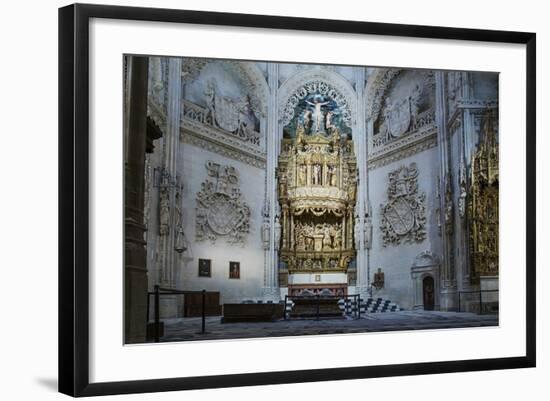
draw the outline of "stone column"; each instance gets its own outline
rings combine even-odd
[[[174,249],[176,232],[176,203],[177,165],[179,154],[180,116],[181,110],[182,86],[181,77],[182,65],[182,58],[168,58],[167,92],[166,119],[166,134],[164,143],[163,162],[162,167],[169,177],[168,192],[170,208],[169,229],[167,233],[159,237],[160,260],[162,264],[162,277],[159,277],[159,283],[161,287],[176,288],[176,276],[179,259]],[[178,296],[163,296],[161,300],[161,315],[165,317],[173,317],[177,315],[177,306]],[[181,203],[181,193],[178,199]]]
[[[360,241],[354,241],[360,245],[356,250],[357,254],[357,275],[356,292],[360,294],[364,299],[368,297],[369,277],[368,255],[365,245],[365,235],[364,231],[366,206],[368,202],[367,156],[367,139],[364,91],[365,85],[365,73],[366,71],[364,67],[358,67],[354,69],[355,86],[356,90],[357,112],[353,125],[353,137],[355,144],[359,180],[357,192],[356,214],[360,224],[356,225],[359,229],[355,234]]]
[[[450,165],[450,159],[449,144],[447,132],[447,122],[448,120],[446,107],[445,72],[441,71],[435,71],[435,82],[436,120],[437,128],[440,172],[439,193],[441,194],[440,199],[440,220],[444,226],[442,230],[442,239],[443,255],[441,277],[442,281],[441,286],[441,299],[440,304],[442,310],[455,310],[457,306],[458,296],[457,297],[456,277],[454,263],[453,240],[454,230],[447,230],[445,215],[448,204],[445,197],[448,181],[452,188]]]
[[[462,110],[462,127],[459,138],[459,156],[457,198],[460,197],[461,189],[460,190],[461,180],[461,169],[464,176],[465,184],[467,189],[469,186],[469,167],[472,143],[475,133],[474,119],[472,113],[469,109]],[[457,263],[461,268],[459,272],[460,290],[471,290],[470,279],[470,263],[469,240],[469,228],[467,222],[467,211],[465,211],[464,216],[460,216],[459,206],[457,206],[456,220],[460,223],[456,225],[457,232],[456,235],[458,243],[458,248]],[[462,99],[470,99],[473,95],[468,72],[455,72],[462,75]],[[467,209],[467,203],[464,208]]]
[[[143,222],[144,190],[144,169],[146,148],[148,64],[148,58],[131,56],[128,61],[128,100],[126,110],[127,134],[125,145],[125,264],[124,272],[125,294],[125,343],[138,343],[145,342],[146,326],[147,281],[146,252],[144,237],[145,228]]]
[[[278,90],[279,72],[277,63],[268,63],[267,67],[268,71],[268,83],[270,91],[267,107],[267,131],[264,133],[266,138],[267,161],[266,166],[266,202],[268,206],[270,231],[269,232],[269,243],[268,247],[265,251],[264,264],[264,288],[262,288],[262,299],[277,302],[280,298],[280,293],[278,285],[278,252],[275,248],[275,233],[274,228],[275,216],[279,212],[277,190],[277,184],[275,175],[278,159],[280,140],[280,129],[278,119]]]

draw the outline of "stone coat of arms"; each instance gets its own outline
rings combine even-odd
[[[206,164],[207,174],[213,179],[207,179],[201,184],[201,188],[196,197],[197,206],[196,211],[196,231],[195,236],[197,241],[210,240],[214,243],[219,236],[225,236],[228,242],[244,245],[246,236],[250,228],[250,208],[242,198],[238,180],[238,171],[232,166],[223,166],[208,160]]]
[[[383,245],[394,244],[400,244],[402,240],[405,242],[421,242],[426,238],[425,193],[418,194],[418,171],[416,163],[411,163],[409,167],[403,166],[389,173],[388,198],[387,203],[381,205],[381,228],[383,235]]]

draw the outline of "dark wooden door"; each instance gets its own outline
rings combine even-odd
[[[435,302],[434,283],[433,277],[428,276],[423,279],[423,298],[424,310],[433,310]]]

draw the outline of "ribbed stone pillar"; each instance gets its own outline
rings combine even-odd
[[[124,314],[125,324],[125,343],[145,343],[147,288],[146,251],[144,237],[145,228],[143,222],[144,190],[144,169],[146,148],[148,61],[147,57],[130,57],[128,61],[128,102],[126,107],[127,115],[125,119],[127,125],[125,147],[125,203],[124,207],[125,217],[125,264],[124,268],[125,298]]]
[[[265,134],[266,138],[267,155],[266,172],[266,197],[269,213],[269,223],[270,227],[269,236],[269,245],[265,251],[264,268],[264,286],[262,289],[262,298],[276,302],[280,299],[280,293],[278,283],[278,252],[275,247],[275,233],[274,229],[275,223],[275,217],[279,209],[275,173],[277,165],[280,142],[279,128],[277,106],[278,103],[279,67],[278,63],[268,63],[268,83],[270,91],[267,107],[267,130]]]
[[[447,230],[445,219],[446,207],[449,206],[445,196],[448,184],[452,187],[450,165],[449,143],[447,132],[447,114],[445,100],[445,72],[441,71],[435,71],[435,78],[436,121],[437,127],[440,173],[439,191],[440,195],[440,220],[444,225],[442,232],[442,237],[443,255],[441,269],[441,295],[440,304],[442,310],[452,310],[456,309],[458,300],[456,282],[456,274],[454,264],[453,241],[454,230]]]
[[[355,117],[353,129],[353,139],[356,145],[356,152],[359,180],[357,195],[356,216],[359,220],[359,224],[355,225],[360,229],[355,233],[360,239],[354,242],[358,245],[357,252],[357,275],[356,292],[364,298],[368,297],[369,279],[368,250],[365,245],[365,233],[366,215],[368,200],[367,156],[367,140],[365,99],[364,98],[365,76],[365,67],[358,67],[354,70],[357,101],[357,114]]]

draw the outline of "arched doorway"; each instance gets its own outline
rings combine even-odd
[[[423,300],[424,310],[434,310],[435,299],[434,292],[434,280],[432,276],[426,276],[423,280]]]

